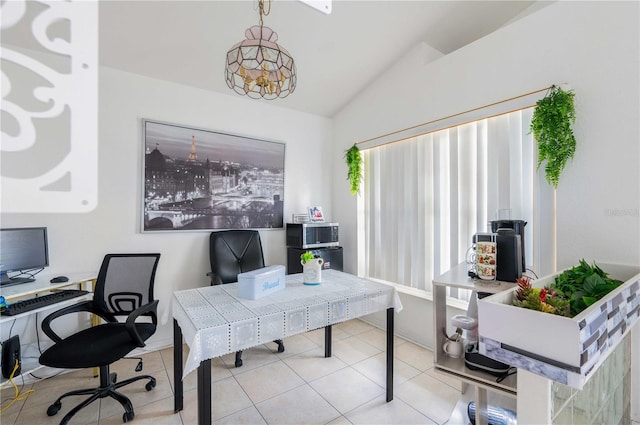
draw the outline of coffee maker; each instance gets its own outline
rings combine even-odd
[[[500,245],[503,245],[503,252],[515,253],[514,254],[521,264],[521,273],[526,271],[525,250],[525,227],[527,222],[523,220],[494,220],[489,222],[491,227],[491,232],[499,235],[505,236],[505,238],[498,238],[498,252],[500,252]],[[514,241],[514,235],[519,236],[519,244]]]

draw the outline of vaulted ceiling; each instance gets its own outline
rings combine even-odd
[[[326,15],[298,0],[273,0],[270,14],[264,17],[264,24],[278,33],[278,42],[292,54],[297,68],[297,86],[294,93],[284,99],[258,101],[319,115],[331,117],[411,49],[423,43],[426,62],[446,55],[550,3],[546,1],[515,1],[347,0],[333,0],[331,13]],[[259,23],[258,0],[160,0],[101,0],[99,4],[99,59],[101,65],[234,96],[239,96],[225,85],[224,72],[226,53],[230,47],[242,40],[246,29]]]

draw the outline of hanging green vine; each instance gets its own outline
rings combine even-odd
[[[557,189],[559,177],[569,159],[573,158],[576,146],[576,142],[572,128],[576,118],[575,114],[574,95],[572,90],[566,91],[556,86],[552,86],[549,93],[542,99],[537,102],[533,115],[530,128],[538,144],[538,158],[537,169],[546,159],[545,172],[546,180]]]
[[[346,163],[348,167],[348,175],[347,180],[349,180],[351,193],[354,195],[358,194],[361,182],[363,178],[362,159],[360,151],[358,147],[354,144],[351,148],[346,151],[345,156]]]

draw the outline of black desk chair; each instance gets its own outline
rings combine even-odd
[[[255,230],[228,230],[210,233],[210,243],[209,248],[211,272],[207,274],[211,279],[211,285],[216,285],[236,282],[238,274],[254,270],[265,266],[261,242],[259,232]],[[237,351],[235,361],[235,367],[242,367],[242,351]],[[285,350],[282,340],[276,340],[279,354]]]
[[[61,419],[60,425],[65,425],[80,410],[99,398],[112,397],[124,407],[123,422],[134,419],[134,411],[131,401],[124,395],[115,390],[140,379],[149,379],[145,387],[148,392],[156,386],[156,380],[152,376],[142,375],[118,382],[116,374],[109,371],[110,364],[124,357],[136,348],[145,346],[145,341],[156,332],[157,320],[157,307],[158,301],[154,299],[154,281],[160,254],[109,254],[104,257],[97,279],[93,300],[80,303],[63,308],[49,315],[43,320],[42,328],[46,335],[54,341],[54,345],[41,354],[39,362],[43,365],[57,368],[74,369],[100,367],[100,387],[71,391],[59,397],[46,411],[49,416],[55,415],[61,409],[61,400],[66,397],[77,395],[91,395],[69,412]],[[78,312],[88,312],[100,316],[106,323],[82,330],[65,338],[60,337],[51,329],[51,322],[64,315]],[[141,322],[135,322],[141,315],[150,318]],[[118,322],[118,317],[126,318],[126,322]],[[141,362],[135,370],[141,370]]]

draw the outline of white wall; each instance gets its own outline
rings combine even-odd
[[[398,65],[384,74],[355,100],[334,117],[334,204],[342,207],[334,209],[334,218],[341,223],[341,238],[345,253],[345,270],[356,272],[356,198],[349,193],[344,177],[347,173],[341,153],[356,142],[557,84],[567,83],[576,93],[577,121],[575,127],[577,149],[574,160],[568,164],[557,189],[558,269],[570,266],[580,260],[640,264],[640,146],[638,142],[640,107],[640,77],[639,66],[640,38],[638,20],[640,4],[636,2],[557,2],[453,53],[425,65],[422,46],[416,46]],[[404,310],[400,315],[411,315],[404,323],[421,323],[422,311],[431,308],[426,300],[421,308]],[[640,374],[634,373],[634,395],[640,387]],[[636,421],[640,415],[640,408],[637,401],[634,405]],[[640,370],[640,360],[635,356],[633,370]],[[411,330],[396,326],[401,334],[411,334]],[[637,329],[634,344],[639,344]]]
[[[466,47],[426,65],[421,64],[421,50],[418,45],[400,65],[388,71],[334,118],[334,197],[334,204],[343,206],[333,214],[343,228],[346,269],[355,270],[355,234],[346,232],[355,228],[356,208],[343,177],[347,173],[341,153],[356,142],[556,84],[567,83],[576,93],[577,120],[575,130],[578,145],[575,157],[562,175],[557,192],[558,244],[558,268],[572,265],[579,259],[629,263],[640,263],[640,170],[637,164],[640,158],[639,131],[639,55],[638,2],[557,2]]]
[[[104,254],[111,252],[133,252],[152,251],[161,253],[156,279],[156,295],[160,302],[159,312],[161,317],[166,312],[172,290],[208,285],[208,232],[140,233],[141,204],[142,146],[141,118],[146,118],[261,138],[286,143],[284,212],[285,222],[295,212],[304,212],[309,205],[323,205],[330,220],[332,208],[330,168],[332,123],[329,119],[276,107],[277,101],[268,103],[210,92],[101,67],[99,78],[99,188],[97,209],[85,214],[1,214],[2,226],[48,226],[50,255],[49,273],[66,274],[72,271],[97,271]],[[261,234],[267,264],[286,264],[285,230],[264,230]],[[171,322],[160,328],[148,343],[150,348],[172,344]]]

